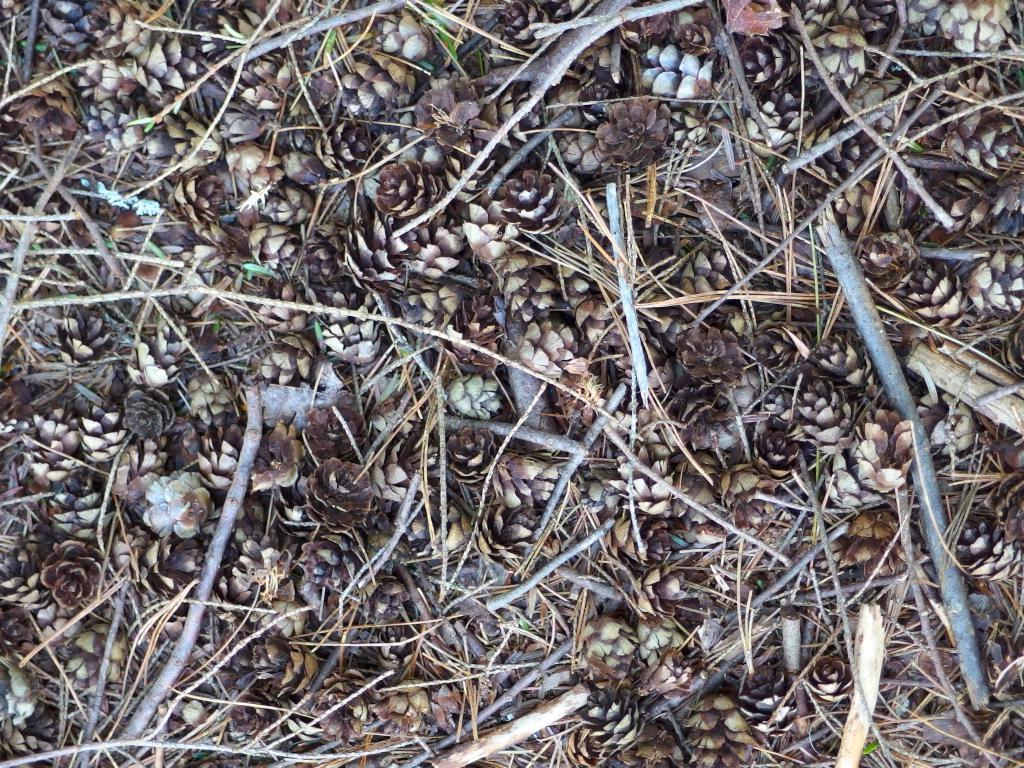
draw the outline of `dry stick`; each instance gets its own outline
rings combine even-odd
[[[641,399],[646,405],[650,388],[646,361],[633,294],[633,287],[626,273],[630,267],[629,250],[623,234],[622,214],[617,183],[611,182],[606,185],[606,205],[608,210],[611,241],[621,303],[627,329],[632,366]]]
[[[368,573],[360,580],[357,588],[362,589],[374,578],[376,574],[392,555],[415,516],[414,501],[422,479],[422,474],[418,470],[412,476],[396,518],[395,530],[387,543],[374,557],[369,566]]]
[[[853,124],[832,134],[825,140],[807,149],[781,166],[780,172],[784,175],[788,175],[800,169],[813,162],[839,145],[860,133],[862,129],[859,125]],[[893,105],[885,105],[864,115],[863,120],[868,123],[873,123],[889,112]]]
[[[572,547],[540,568],[531,578],[509,591],[488,600],[484,605],[488,610],[495,611],[505,607],[527,594],[536,587],[548,576],[574,557],[583,552],[609,532],[615,523],[614,518],[610,518],[596,530]]]
[[[874,710],[885,652],[885,633],[880,606],[873,604],[862,604],[856,634],[856,684],[851,708],[844,729],[835,768],[855,768],[859,766]]]
[[[536,708],[526,715],[491,731],[479,740],[462,745],[434,762],[435,768],[462,768],[495,753],[512,746],[529,737],[553,725],[582,708],[587,702],[590,696],[588,688],[583,685],[577,685],[557,698]]]
[[[123,584],[114,603],[113,612],[106,637],[103,654],[97,676],[97,682],[90,705],[87,722],[80,739],[80,743],[86,743],[91,740],[98,724],[110,667],[113,650],[116,643],[117,635],[123,616],[126,597],[130,582],[126,580]],[[77,760],[77,765],[81,766],[86,763],[86,754],[80,754]]]
[[[243,59],[246,64],[268,53],[279,49],[310,36],[329,31],[340,26],[353,23],[377,14],[382,14],[401,9],[406,5],[405,0],[383,0],[364,8],[345,12],[320,21],[326,9],[321,11],[306,25],[294,30],[277,35],[255,46]]]
[[[71,208],[85,227],[93,241],[103,261],[112,275],[118,278],[125,278],[125,273],[121,265],[114,257],[107,246],[102,233],[96,223],[80,203],[62,184],[58,184],[57,193]],[[38,152],[32,153],[32,159],[45,177],[49,180],[51,176]]]
[[[934,198],[923,185],[917,175],[903,160],[899,153],[894,149],[861,117],[857,113],[837,87],[834,80],[822,62],[808,34],[801,15],[798,9],[792,8],[792,15],[804,45],[807,54],[825,85],[834,99],[854,122],[888,157],[903,176],[909,188],[913,190],[941,224],[947,229],[954,229],[955,223],[951,216]]]
[[[144,732],[149,722],[183,671],[198,638],[207,604],[210,598],[223,556],[248,488],[249,479],[262,435],[262,403],[258,388],[250,387],[247,391],[247,425],[234,476],[231,484],[205,558],[194,600],[190,606],[180,636],[158,678],[153,682],[124,731],[126,738],[136,739]]]
[[[745,274],[737,280],[715,300],[702,309],[691,325],[696,327],[745,286],[799,237],[805,229],[813,225],[837,198],[851,188],[877,164],[886,155],[882,149],[876,149],[857,169],[826,196],[811,213],[804,217],[783,240]],[[942,91],[937,88],[917,106],[912,114],[903,121],[892,134],[892,141],[896,141],[913,126],[920,117],[941,95]]]
[[[583,463],[590,448],[602,432],[609,419],[607,415],[601,414],[595,419],[579,444],[581,450],[574,454],[562,469],[561,474],[546,504],[544,512],[536,527],[536,531],[533,537],[535,541],[540,540],[544,534],[560,502],[562,496],[579,466]],[[621,402],[628,390],[626,383],[620,383],[604,405],[604,409],[609,412],[614,412]]]
[[[516,439],[528,442],[551,451],[560,451],[574,456],[579,455],[586,455],[587,449],[580,443],[570,438],[526,427],[516,427],[516,425],[503,422],[492,422],[459,418],[450,416],[446,418],[447,425],[454,430],[458,430],[464,428],[485,429],[504,437],[514,433]]]
[[[920,522],[928,549],[939,578],[943,603],[948,613],[960,665],[972,704],[977,709],[985,708],[990,692],[971,616],[962,575],[950,558],[944,537],[948,524],[930,451],[930,443],[896,355],[886,336],[882,321],[856,258],[838,225],[830,218],[819,229],[829,261],[847,300],[847,304],[889,399],[903,418],[911,422],[915,449],[914,478],[921,505]]]
[[[518,698],[520,694],[558,663],[572,650],[574,640],[570,638],[562,642],[556,649],[493,702],[478,713],[476,720],[477,727],[486,722],[495,714]],[[434,750],[446,748],[458,742],[461,737],[469,732],[473,727],[473,723],[465,723],[459,732],[447,736],[434,746]],[[433,757],[434,752],[427,752],[403,764],[397,768],[416,768]]]
[[[0,365],[3,361],[3,352],[14,308],[18,285],[26,257],[37,229],[37,222],[29,221],[24,227],[13,255],[10,270],[10,274],[6,281],[0,305]],[[77,154],[84,140],[84,136],[80,136],[67,151],[58,169],[48,181],[38,199],[34,212],[36,216],[42,215],[47,205],[63,179],[68,166]],[[38,146],[32,151],[35,155],[39,154]]]
[[[623,19],[619,12],[629,6],[634,0],[603,0],[595,10],[594,16],[611,15],[607,20],[570,31],[542,59],[538,60],[530,96],[520,106],[496,131],[458,180],[438,202],[427,211],[407,223],[394,233],[397,238],[416,229],[450,206],[465,186],[487,161],[490,156],[508,134],[541,100],[549,89],[558,83],[570,66],[576,62],[582,52],[596,40],[622,23]],[[692,0],[691,4],[696,4],[700,0]]]
[[[517,169],[554,131],[572,121],[575,116],[574,111],[570,108],[555,117],[542,128],[537,130],[509,159],[504,165],[495,172],[486,189],[488,195],[493,197],[501,185],[513,171]]]
[[[41,3],[40,0],[32,0],[26,36],[24,56],[22,71],[22,82],[28,84],[32,74],[36,40],[38,31],[40,8]]]

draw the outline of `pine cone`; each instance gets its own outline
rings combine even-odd
[[[76,314],[61,320],[57,326],[57,337],[60,347],[60,357],[69,365],[92,362],[97,359],[109,345],[109,336],[104,330],[105,326],[101,318],[93,315]]]
[[[860,260],[866,277],[882,290],[892,289],[912,271],[919,258],[919,251],[910,233],[905,230],[900,230],[876,235],[868,235],[860,240]]]
[[[965,526],[958,540],[955,552],[957,561],[961,569],[972,577],[987,580],[1001,580],[1015,577],[1021,570],[1024,554],[1015,542],[1006,542],[1004,530],[991,527],[987,522],[981,521],[977,523]]]
[[[1005,234],[1011,236],[1017,236],[1024,228],[1024,174],[1012,174],[1001,182],[993,200],[990,215],[993,220],[992,230],[993,234]]]
[[[251,485],[253,491],[260,491],[275,488],[285,488],[293,486],[298,478],[298,471],[304,455],[304,449],[296,428],[292,425],[287,426],[282,422],[278,422],[273,431],[263,439],[254,462]]]
[[[311,457],[319,463],[331,458],[339,458],[347,461],[355,458],[357,449],[363,437],[365,428],[363,417],[356,408],[354,398],[344,395],[331,408],[312,408],[307,418],[307,424],[303,431],[303,438]]]
[[[520,231],[530,233],[544,233],[555,229],[561,223],[560,208],[561,197],[550,176],[526,168],[507,181],[497,190],[494,199],[500,204],[501,220],[516,227]]]
[[[236,424],[223,429],[213,429],[203,436],[201,450],[196,457],[198,471],[212,490],[226,491],[230,486],[234,476],[243,439],[242,429]]]
[[[638,646],[637,634],[622,618],[611,615],[603,615],[588,621],[581,634],[582,655],[585,660],[587,673],[596,679],[619,682],[628,677],[634,663]]]
[[[456,379],[449,384],[447,392],[449,405],[455,412],[470,418],[483,419],[489,419],[498,413],[502,408],[497,381],[477,375],[472,375]]]
[[[324,346],[338,360],[357,366],[366,366],[377,362],[380,349],[379,324],[370,320],[362,320],[352,317],[338,319],[323,326],[322,333]],[[368,295],[362,298],[365,303],[351,308],[373,312],[372,299]],[[345,305],[349,303],[341,295],[335,294],[336,304]]]
[[[854,471],[860,484],[872,490],[882,493],[888,493],[904,486],[914,453],[911,423],[901,419],[897,413],[880,409],[862,425],[858,441],[852,446],[851,457],[855,464]]]
[[[235,414],[234,402],[235,398],[234,391],[223,378],[218,376],[210,377],[203,375],[198,375],[189,380],[187,387],[189,406],[192,414],[201,421],[209,425],[222,424]]]
[[[195,538],[183,539],[173,539],[169,537],[156,539],[146,547],[140,559],[140,569],[143,573],[147,583],[158,596],[167,599],[176,595],[191,582],[198,577],[203,558],[203,552],[200,544]],[[139,541],[145,546],[145,537],[139,537]]]
[[[910,24],[918,27],[926,35],[932,35],[937,31],[942,15],[949,9],[949,0],[907,0],[907,17]]]
[[[692,712],[683,724],[691,744],[694,768],[739,768],[751,760],[755,741],[735,699],[723,692],[703,697],[694,707]]]
[[[158,438],[171,426],[175,417],[174,411],[167,397],[162,391],[154,389],[149,391],[139,390],[134,390],[128,394],[125,400],[125,426],[133,433],[144,438]]]
[[[40,580],[39,552],[36,546],[29,546],[13,550],[0,558],[0,598],[6,603],[30,606],[44,602],[43,586]]]
[[[728,385],[738,383],[744,366],[743,358],[735,335],[731,331],[712,328],[693,327],[677,341],[676,355],[686,374],[695,379],[711,383]]]
[[[810,669],[805,680],[807,687],[814,696],[820,700],[828,702],[840,701],[849,696],[853,689],[853,676],[849,665],[840,659],[825,656],[818,659]]]
[[[140,341],[134,348],[134,360],[128,364],[127,369],[132,382],[136,385],[156,389],[166,386],[178,372],[178,363],[185,350],[185,344],[179,340],[171,340],[171,330],[165,325],[160,325],[149,341]]]
[[[212,511],[212,503],[209,492],[204,488],[201,474],[191,472],[177,472],[170,475],[154,478],[145,490],[146,507],[144,515],[144,523],[159,536],[166,537],[173,533],[181,538],[190,538],[195,536]]]
[[[423,728],[425,718],[430,714],[430,698],[422,681],[407,679],[401,682],[401,686],[384,694],[379,702],[371,705],[371,709],[382,724],[384,732],[404,737],[418,732]]]
[[[635,99],[616,103],[608,109],[608,119],[597,128],[596,136],[598,153],[604,159],[614,164],[626,166],[646,166],[656,161],[664,152],[672,137],[671,114],[667,106],[653,99]]]
[[[0,657],[0,725],[9,720],[15,727],[24,724],[28,718],[32,716],[36,708],[37,694],[34,684],[27,671],[21,669],[16,662]]]
[[[403,10],[397,19],[393,16],[384,16],[380,23],[377,39],[382,51],[410,62],[416,62],[430,58],[434,51],[434,38],[428,29],[415,14]]]
[[[377,209],[401,219],[415,217],[427,210],[440,193],[440,180],[423,165],[415,160],[392,163],[386,166],[380,171],[378,188],[376,194]]]
[[[571,327],[551,320],[545,320],[528,324],[516,352],[523,365],[528,368],[551,378],[559,378],[564,374],[579,376],[586,373],[586,361],[576,356],[577,344]]]
[[[496,498],[509,510],[517,510],[522,507],[531,508],[544,503],[550,495],[558,478],[558,469],[552,464],[524,456],[504,454],[499,460],[492,477],[492,484]]]
[[[943,150],[954,159],[984,169],[989,168],[996,169],[1012,160],[1019,151],[1014,123],[995,110],[975,112],[961,119],[949,130],[943,143]]]
[[[761,472],[775,479],[784,479],[789,477],[798,463],[799,451],[799,443],[794,441],[785,423],[778,419],[769,419],[759,424],[755,430],[753,445],[754,465]]]
[[[490,430],[464,427],[448,437],[446,445],[448,466],[456,477],[463,483],[481,482],[496,454],[494,435]]]
[[[833,550],[837,553],[840,565],[844,567],[862,567],[865,575],[870,575],[878,569],[878,574],[882,576],[892,575],[895,571],[898,563],[903,559],[903,549],[897,540],[886,558],[886,551],[898,536],[898,525],[891,512],[883,509],[860,512],[850,524],[848,532],[833,543]]]
[[[106,4],[100,0],[68,0],[64,2],[49,3],[40,9],[40,19],[52,46],[61,52],[64,57],[72,60],[84,53],[95,43],[97,33],[110,20],[105,18]]]
[[[674,735],[667,729],[655,723],[651,723],[642,730],[634,744],[617,756],[616,763],[620,763],[627,768],[673,768],[686,764],[686,758]]]
[[[786,90],[771,92],[760,99],[757,105],[762,122],[769,133],[765,137],[757,120],[753,115],[746,117],[745,124],[755,151],[764,156],[776,156],[795,142],[804,121],[805,111],[799,97]]]
[[[403,318],[419,325],[438,328],[446,326],[457,310],[462,298],[460,292],[450,286],[416,281],[411,284],[399,299],[399,307]]]
[[[70,418],[63,408],[54,408],[47,417],[36,415],[32,416],[36,440],[44,447],[34,449],[30,457],[30,467],[35,483],[43,490],[47,490],[52,483],[64,481],[77,465],[74,458],[78,453],[81,445],[80,434]]]
[[[629,691],[616,692],[608,688],[593,691],[587,706],[581,712],[583,727],[571,735],[565,748],[570,757],[577,765],[590,766],[599,765],[612,756],[634,744],[645,724],[640,703]]]
[[[369,477],[360,465],[331,458],[320,465],[306,480],[307,512],[314,521],[325,526],[328,530],[340,532],[363,529],[371,519],[371,509],[373,498]]]
[[[286,696],[302,691],[308,688],[319,667],[316,657],[300,646],[290,644],[287,640],[279,637],[271,637],[253,646],[250,659],[252,669],[251,678],[242,678],[256,680],[271,694],[277,696]]]
[[[37,639],[30,613],[22,607],[16,606],[0,609],[0,655],[13,654],[26,654],[35,644]]]
[[[341,103],[353,118],[372,120],[397,107],[406,105],[415,86],[415,79],[412,73],[398,61],[389,57],[370,56],[353,58],[350,71],[341,76]]]
[[[71,642],[62,645],[58,654],[70,679],[84,690],[93,690],[98,683],[100,667],[105,653],[106,639],[110,629],[110,625],[103,623],[95,623],[75,636]],[[123,675],[123,669],[128,650],[128,645],[125,636],[119,633],[112,644],[107,674],[109,682],[116,683],[121,682]]]
[[[1000,48],[1012,32],[1012,22],[1010,16],[1011,4],[1010,0],[950,0],[948,6],[939,18],[939,24],[943,35],[952,41],[957,50],[969,53],[980,51],[992,51]]]
[[[305,583],[312,586],[316,590],[326,589],[340,592],[353,580],[361,568],[363,559],[358,549],[358,541],[348,536],[329,536],[304,543],[298,563],[302,569]]]
[[[78,609],[94,597],[99,585],[102,570],[100,553],[92,547],[80,541],[71,540],[58,543],[43,562],[39,581],[48,589],[59,606],[73,610]]]
[[[747,36],[738,52],[748,82],[761,87],[765,94],[783,93],[800,71],[800,47],[797,41],[790,35],[776,33],[768,36]]]
[[[821,59],[825,69],[839,83],[850,89],[866,72],[866,58],[865,51],[868,45],[858,19],[850,23],[842,23],[828,28],[813,40],[815,47],[819,49]]]
[[[1004,342],[1002,353],[1002,359],[1005,364],[1011,371],[1019,376],[1024,375],[1024,323],[1018,323],[1009,331]]]
[[[944,262],[932,263],[922,262],[905,280],[899,287],[897,293],[904,302],[915,311],[918,316],[942,327],[954,326],[961,322],[966,309],[966,300],[957,274]]]
[[[1018,315],[1024,307],[1024,255],[997,251],[985,259],[977,261],[968,276],[965,283],[966,291],[979,315],[986,318],[992,317],[1007,318]]]
[[[795,705],[795,700],[792,696],[784,703],[782,703],[790,687],[783,669],[774,663],[757,664],[757,671],[745,679],[743,686],[737,697],[741,712],[749,724],[766,735],[778,733],[787,730],[792,724]]]
[[[714,60],[709,57],[703,60],[699,56],[684,52],[671,43],[663,46],[653,45],[646,51],[645,56],[647,67],[642,71],[641,84],[646,93],[658,98],[679,99],[691,99],[702,98],[711,91]]]
[[[1018,471],[1003,478],[989,496],[988,503],[996,514],[999,521],[1004,527],[1006,543],[1015,543],[1019,541],[1024,541],[1024,472]]]
[[[873,374],[870,360],[852,336],[836,335],[821,343],[812,351],[811,360],[819,370],[835,382],[848,384],[858,388],[866,388],[873,383]]]
[[[84,454],[93,462],[99,464],[109,461],[118,453],[127,436],[127,430],[122,427],[121,412],[97,407],[92,410],[89,416],[82,416],[79,420],[79,431]],[[126,400],[126,407],[130,406]]]

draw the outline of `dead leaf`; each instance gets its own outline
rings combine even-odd
[[[726,20],[726,26],[729,32],[754,36],[765,35],[771,31],[782,26],[786,15],[775,0],[766,0],[762,2],[751,0],[725,0]]]

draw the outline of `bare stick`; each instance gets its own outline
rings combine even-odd
[[[12,258],[9,276],[6,281],[0,305],[0,365],[3,361],[3,350],[14,308],[20,276],[23,269],[26,257],[37,229],[37,223],[33,220],[25,224]],[[34,212],[34,217],[41,216],[50,200],[55,193],[65,174],[68,166],[77,154],[85,138],[80,136],[67,151],[58,169],[48,181],[38,199]],[[32,149],[34,158],[40,155],[38,145]]]
[[[407,491],[397,515],[396,520],[395,530],[388,542],[372,559],[368,572],[364,578],[359,581],[358,589],[362,589],[374,578],[376,574],[391,556],[397,547],[415,515],[414,501],[421,482],[421,475],[418,471],[411,476]]]
[[[488,600],[484,605],[488,610],[495,611],[505,607],[528,593],[537,586],[548,576],[570,560],[586,550],[610,531],[615,523],[614,518],[610,518],[596,530],[575,545],[552,560],[538,570],[531,578],[509,591]]]
[[[496,434],[506,437],[514,433],[516,439],[531,443],[549,450],[563,452],[572,455],[586,455],[586,450],[582,444],[569,438],[526,427],[519,427],[515,425],[502,422],[491,422],[479,420],[472,420],[454,417],[447,417],[446,422],[451,429],[456,430],[466,427],[489,430]]]
[[[627,271],[630,267],[629,251],[623,234],[622,215],[617,183],[613,182],[606,185],[606,203],[608,211],[610,232],[621,303],[628,335],[633,370],[642,401],[647,404],[649,394],[649,381],[646,361],[633,294],[633,289]]]
[[[833,97],[847,114],[861,129],[889,158],[903,176],[909,186],[921,199],[940,223],[947,229],[954,229],[955,223],[951,216],[934,198],[923,185],[917,175],[903,160],[899,153],[894,149],[861,117],[857,113],[839,90],[834,80],[822,62],[808,34],[799,9],[793,8],[792,14],[806,51],[820,77]]]
[[[103,654],[97,676],[97,682],[90,705],[86,726],[82,733],[80,741],[84,743],[89,742],[92,738],[98,723],[109,673],[112,655],[123,616],[127,593],[130,582],[126,580],[123,584],[113,605],[113,611],[105,642]],[[84,752],[77,758],[77,765],[82,767],[87,761]]]
[[[500,186],[508,177],[515,170],[556,130],[566,125],[576,116],[572,109],[567,109],[549,122],[543,128],[536,131],[509,159],[503,166],[496,171],[486,189],[489,196],[493,196]]]
[[[36,42],[38,31],[40,8],[41,3],[40,0],[32,0],[27,30],[26,35],[24,57],[22,71],[22,82],[27,84],[31,80]]]
[[[245,498],[253,465],[262,435],[262,404],[258,388],[250,386],[247,390],[247,425],[234,477],[231,484],[205,558],[194,600],[191,604],[180,635],[162,671],[138,706],[124,732],[127,739],[136,739],[141,735],[183,671],[198,638],[202,622],[232,530]]]
[[[969,608],[963,577],[949,555],[944,536],[948,522],[939,492],[939,486],[930,451],[930,443],[897,357],[888,339],[859,264],[841,230],[833,219],[828,219],[819,229],[832,269],[845,295],[850,312],[878,373],[887,396],[902,418],[911,421],[915,450],[914,479],[921,506],[920,522],[928,549],[939,578],[943,603],[948,614],[960,665],[973,706],[980,709],[987,705],[990,693]]]
[[[244,57],[244,63],[248,63],[268,53],[290,45],[298,41],[317,34],[329,31],[343,25],[351,24],[374,15],[383,14],[403,8],[406,4],[405,0],[382,0],[367,7],[342,13],[322,20],[323,11],[314,16],[311,22],[297,29],[277,35],[253,47]]]
[[[579,466],[583,463],[590,448],[602,432],[609,419],[607,415],[602,414],[597,416],[579,445],[583,449],[574,454],[562,469],[560,477],[546,503],[545,509],[540,520],[537,525],[534,539],[539,540],[546,530],[560,502],[562,496]],[[609,413],[614,412],[621,402],[627,391],[626,383],[620,383],[604,405],[604,409]]]
[[[835,768],[855,768],[859,766],[877,698],[879,682],[885,653],[885,634],[880,606],[873,604],[862,604],[856,634],[856,670],[854,699],[844,729]]]
[[[780,170],[783,175],[788,175],[813,162],[839,145],[860,133],[862,129],[858,124],[852,124],[832,134],[825,140],[810,147],[785,163]],[[885,106],[865,114],[863,120],[868,123],[874,122],[890,111],[890,106]]]
[[[495,753],[512,746],[540,731],[553,725],[582,708],[588,702],[590,694],[586,686],[577,685],[557,698],[536,708],[528,714],[491,731],[479,740],[462,745],[434,762],[435,768],[462,768]]]

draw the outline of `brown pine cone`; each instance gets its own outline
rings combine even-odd
[[[1024,307],[1024,255],[1002,251],[998,251],[976,262],[965,282],[967,295],[973,303],[976,312],[983,318],[1009,318],[1019,314]]]
[[[315,408],[310,410],[303,433],[303,438],[311,456],[315,461],[322,462],[330,458],[339,458],[345,460],[354,459],[364,434],[365,424],[362,416],[356,408],[354,399],[349,396],[342,396],[340,400],[329,408]]]
[[[561,195],[549,176],[530,169],[526,169],[519,172],[500,187],[493,198],[501,205],[501,219],[506,223],[514,225],[520,232],[539,233],[548,232],[558,227],[561,221],[560,210]]]
[[[571,735],[565,748],[570,757],[577,765],[588,766],[600,765],[609,758],[634,744],[645,724],[640,703],[630,691],[616,692],[609,688],[594,690],[587,706],[581,712],[583,726]]]
[[[341,76],[341,103],[353,118],[372,120],[394,108],[406,104],[415,87],[415,78],[411,71],[398,61],[390,57],[377,56],[363,57],[358,56],[353,58],[350,71]]]
[[[194,538],[178,540],[169,537],[156,539],[149,544],[140,558],[140,571],[148,584],[156,594],[166,599],[178,594],[191,582],[198,577],[203,558],[203,551],[199,542]],[[145,546],[146,537],[140,536],[137,540]],[[126,545],[134,550],[133,543]]]
[[[783,703],[789,688],[786,674],[778,664],[769,662],[758,664],[755,673],[747,676],[737,697],[742,714],[750,725],[765,734],[774,734],[785,731],[792,725],[795,706],[795,698],[791,697]]]
[[[717,693],[706,696],[698,702],[682,725],[690,740],[694,768],[739,768],[750,762],[756,742],[736,700],[726,693]]]
[[[638,638],[636,632],[624,618],[613,615],[603,615],[588,621],[581,634],[581,647],[587,673],[596,679],[620,682],[629,675],[635,661],[638,644]]]
[[[100,357],[109,345],[109,335],[104,331],[105,325],[101,317],[93,315],[76,314],[59,321],[56,329],[61,358],[69,365],[91,362]]]
[[[252,667],[251,679],[258,681],[267,692],[275,696],[284,696],[303,691],[309,686],[319,667],[316,657],[301,647],[291,644],[281,637],[272,637],[254,645],[251,652],[250,663]]]
[[[98,682],[99,672],[105,653],[106,640],[111,625],[99,622],[91,625],[68,642],[62,645],[58,654],[70,679],[87,691],[94,689]],[[112,645],[107,673],[109,681],[113,683],[122,682],[124,663],[127,656],[128,646],[125,636],[119,632]]]
[[[736,337],[731,331],[711,328],[694,327],[678,339],[676,355],[686,374],[695,379],[717,384],[734,384],[739,381],[745,364]]]
[[[863,424],[860,430],[860,440],[854,444],[851,450],[851,457],[855,464],[854,470],[861,484],[880,493],[889,493],[905,485],[908,471],[913,458],[913,436],[910,421],[902,420],[896,412],[880,409]]]
[[[783,92],[800,71],[800,45],[791,35],[775,33],[771,35],[746,37],[739,51],[740,58],[746,78],[753,84],[759,86],[767,94]]]
[[[880,289],[887,290],[897,286],[912,270],[919,257],[919,251],[910,233],[906,229],[874,235],[868,235],[860,240],[860,259],[865,275]]]
[[[315,590],[327,589],[341,592],[355,577],[362,565],[361,547],[357,540],[348,535],[336,535],[313,540],[303,544],[298,562],[303,572],[305,583],[312,586]]]
[[[332,531],[343,532],[350,530],[362,530],[372,518],[373,495],[368,472],[364,472],[360,465],[331,458],[320,465],[306,480],[307,512],[312,519]]]
[[[1002,355],[1003,361],[1010,370],[1018,375],[1024,375],[1024,323],[1018,323],[1009,331],[1003,344]]]
[[[384,16],[380,22],[377,37],[381,50],[385,53],[393,55],[410,62],[416,62],[431,58],[434,51],[434,38],[429,30],[414,13],[403,10],[397,18],[393,15]]]
[[[505,453],[499,460],[492,476],[492,486],[497,500],[509,510],[516,510],[521,507],[534,508],[547,500],[553,489],[559,473],[557,467],[553,464],[529,457]]]
[[[852,672],[848,664],[837,658],[824,656],[818,659],[810,669],[805,680],[806,684],[812,695],[820,700],[828,702],[834,702],[842,700],[849,696],[853,689],[853,679]]]
[[[32,623],[31,616],[27,610],[19,606],[14,606],[0,609],[0,655],[14,654],[15,653],[24,655],[36,644],[36,632]]]
[[[92,462],[99,464],[109,461],[118,453],[127,436],[127,431],[122,424],[122,416],[120,412],[99,407],[94,407],[89,415],[80,417],[79,428],[83,452]]]
[[[769,419],[759,424],[755,430],[753,446],[754,464],[759,471],[775,479],[783,479],[790,476],[797,464],[799,455],[799,443],[793,439],[785,423],[778,419]]]
[[[143,438],[158,438],[171,426],[175,417],[174,410],[167,396],[159,389],[151,390],[134,390],[128,394],[125,400],[125,426],[133,433]]]
[[[974,524],[966,525],[960,535],[955,550],[956,559],[961,569],[969,575],[975,578],[990,580],[1000,580],[1014,577],[1020,573],[1024,555],[1016,541],[1006,541],[1004,530],[994,528],[984,521]]]
[[[855,387],[864,388],[871,386],[873,382],[873,373],[870,359],[863,350],[862,346],[854,337],[839,334],[831,336],[812,351],[811,360],[819,370],[835,382],[849,384]]]
[[[13,550],[0,557],[0,598],[6,603],[29,606],[44,602],[44,589],[40,581],[40,554],[37,547],[32,545]]]
[[[891,512],[884,509],[860,512],[851,522],[848,532],[833,543],[833,550],[837,553],[840,565],[844,567],[853,567],[862,566],[865,574],[870,575],[878,569],[878,574],[884,576],[894,574],[904,558],[902,547],[898,541],[889,549],[894,540],[898,538],[898,524]],[[890,555],[885,555],[887,549]]]
[[[230,381],[218,376],[211,377],[204,375],[198,375],[189,380],[187,388],[190,411],[199,420],[209,425],[220,425],[226,422],[236,413],[234,405],[235,397],[235,391]]]
[[[483,419],[490,419],[499,412],[502,406],[497,381],[491,378],[485,378],[479,375],[471,375],[454,379],[448,386],[448,405],[457,413],[470,418]]]
[[[192,538],[211,513],[213,507],[210,495],[204,486],[202,475],[192,472],[177,472],[169,475],[154,478],[148,485],[145,492],[146,507],[144,515],[144,523],[160,537],[169,536],[172,532],[180,538]]]
[[[494,435],[490,430],[465,427],[449,436],[446,445],[448,466],[456,477],[462,482],[467,483],[479,482],[483,479],[496,454]]]
[[[859,21],[851,23],[842,23],[829,27],[812,41],[818,50],[825,69],[837,82],[849,90],[866,72],[866,49],[868,45]]]
[[[992,203],[990,215],[993,220],[992,230],[993,234],[1005,234],[1011,236],[1017,236],[1024,228],[1024,174],[1015,173],[1001,181]]]
[[[414,160],[403,162],[397,162],[387,165],[380,171],[379,182],[375,198],[378,209],[399,219],[412,218],[426,211],[440,195],[440,181],[437,175],[433,173],[424,165]]]
[[[598,153],[605,160],[622,166],[646,166],[654,162],[664,153],[672,138],[671,113],[666,105],[653,99],[633,99],[613,104],[608,111],[608,119],[597,128],[596,136]]]
[[[282,422],[278,422],[273,431],[262,440],[253,467],[251,486],[253,491],[268,490],[274,488],[284,488],[293,486],[298,478],[298,471],[304,455],[303,445],[296,428],[292,425],[287,426]]]
[[[947,134],[943,144],[943,150],[952,158],[983,169],[997,169],[1009,162],[1019,153],[1020,147],[1018,143],[1014,123],[997,110],[982,110],[971,114],[954,123]]]
[[[58,543],[43,562],[39,580],[51,593],[53,598],[61,607],[74,610],[79,608],[92,599],[96,594],[102,573],[101,556],[96,549],[80,541],[71,540]]]
[[[615,762],[629,768],[674,768],[686,764],[686,758],[676,738],[669,730],[658,724],[652,723],[644,727],[634,744],[618,755]]]
[[[953,43],[957,50],[969,53],[980,51],[994,51],[1001,47],[1013,30],[1010,14],[1012,5],[1011,0],[950,0],[949,4],[939,18],[939,24],[942,34]]]
[[[672,43],[664,45],[651,45],[644,54],[646,66],[641,73],[641,84],[645,92],[655,97],[671,99],[693,99],[705,97],[712,89],[714,60],[712,56],[701,57],[681,49]]]

